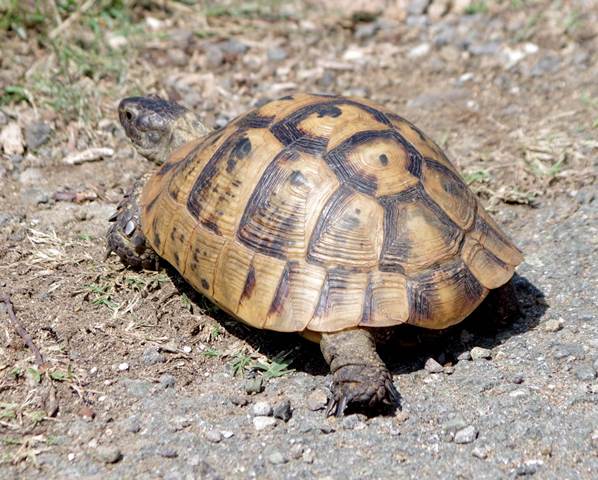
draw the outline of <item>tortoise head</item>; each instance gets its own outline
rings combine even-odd
[[[208,129],[204,126],[194,113],[179,104],[152,95],[143,97],[131,97],[123,99],[118,106],[119,119],[127,135],[141,155],[154,163],[161,164],[167,160],[171,152],[182,145],[194,139],[202,137],[208,133]]]

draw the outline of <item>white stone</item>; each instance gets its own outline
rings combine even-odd
[[[276,424],[277,423],[276,419],[272,417],[262,416],[257,416],[253,418],[253,424],[255,429],[259,431],[269,428],[273,428]]]
[[[411,49],[407,54],[408,58],[412,58],[413,59],[422,57],[426,55],[430,52],[431,48],[430,44],[428,43],[423,43]]]

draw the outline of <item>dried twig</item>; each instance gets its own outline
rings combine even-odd
[[[8,294],[0,295],[0,303],[5,303],[8,315],[8,316],[15,329],[32,352],[33,352],[37,366],[42,367],[45,363],[42,355],[40,351],[34,343],[31,337],[21,323],[20,323],[15,314],[12,302]]]
[[[102,147],[96,148],[90,148],[80,152],[76,152],[64,158],[63,160],[64,164],[73,165],[100,160],[106,157],[110,157],[114,154],[114,150],[112,148]]]

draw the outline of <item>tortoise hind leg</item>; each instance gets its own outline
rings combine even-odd
[[[117,207],[117,212],[109,219],[113,223],[107,233],[107,244],[106,259],[111,252],[116,253],[124,264],[135,269],[157,270],[159,266],[159,256],[147,243],[140,224],[140,211],[138,198],[147,177],[143,178],[136,182]]]
[[[382,403],[395,406],[399,404],[400,396],[393,383],[391,374],[376,352],[375,340],[371,332],[366,329],[358,328],[332,333],[322,333],[320,347],[324,357],[330,367],[333,376],[332,389],[332,398],[327,407],[327,414],[341,416],[348,405],[355,404],[371,407],[377,406]]]

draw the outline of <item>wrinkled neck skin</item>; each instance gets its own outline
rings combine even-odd
[[[159,148],[152,151],[145,151],[141,147],[137,147],[137,151],[143,156],[152,162],[159,166],[166,162],[174,151],[183,145],[191,141],[201,138],[210,133],[209,129],[203,125],[196,115],[190,111],[187,112],[174,121],[170,130],[169,137],[164,139]]]

